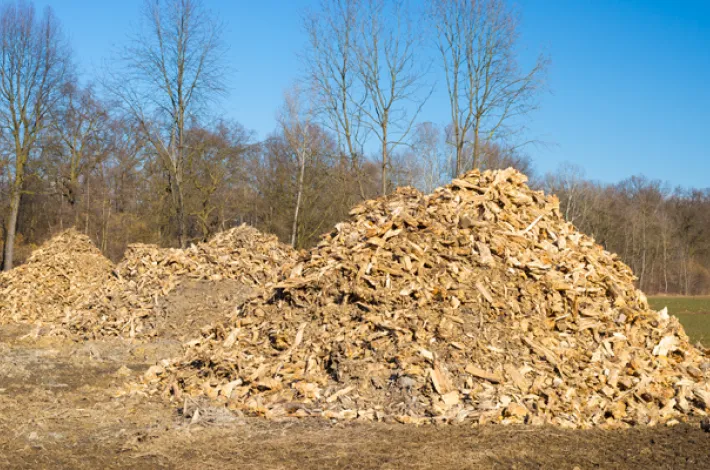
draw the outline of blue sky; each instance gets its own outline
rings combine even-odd
[[[542,97],[540,110],[530,117],[529,136],[547,143],[527,149],[539,174],[553,170],[565,160],[581,166],[590,178],[612,183],[637,173],[685,187],[710,187],[710,147],[706,144],[710,133],[710,0],[518,0],[514,3],[522,15],[520,50],[522,63],[528,63],[541,51],[548,53],[552,62],[548,77],[550,92]],[[230,92],[221,105],[222,112],[265,137],[275,126],[275,116],[286,88],[300,75],[297,55],[306,41],[300,29],[300,11],[318,4],[315,0],[274,1],[205,0],[208,6],[226,22],[227,61],[233,71],[228,80]],[[36,2],[37,6],[51,5],[71,41],[81,73],[90,78],[105,61],[110,60],[112,50],[121,46],[139,18],[141,0],[103,1],[73,0],[45,0]],[[423,109],[422,119],[445,124],[448,111],[445,95],[437,91]]]

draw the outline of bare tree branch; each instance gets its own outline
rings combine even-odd
[[[519,120],[538,107],[536,99],[541,89],[548,62],[547,58],[541,55],[527,74],[520,71],[515,51],[517,39],[518,18],[507,6],[505,0],[430,0],[429,5],[430,18],[437,33],[437,47],[441,57],[451,109],[451,123],[450,142],[455,148],[456,158],[455,173],[459,174],[469,168],[477,167],[486,141],[507,140],[520,133],[524,126]]]
[[[415,51],[420,44],[416,31],[414,31],[405,0],[368,0],[362,8],[358,23],[358,30],[356,54],[358,75],[368,99],[358,107],[363,117],[363,123],[376,137],[380,145],[382,188],[382,194],[386,194],[388,187],[387,171],[390,164],[390,155],[399,146],[405,143],[415,121],[433,89],[422,96],[423,82],[427,70],[418,64]]]

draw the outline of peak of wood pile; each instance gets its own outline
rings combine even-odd
[[[100,288],[109,278],[113,265],[94,245],[89,238],[73,229],[69,229],[52,238],[32,253],[26,263],[6,272],[0,273],[0,324],[12,322],[59,322],[71,308]]]
[[[218,281],[231,278],[254,288],[264,288],[271,282],[276,281],[277,270],[295,257],[295,252],[272,235],[266,235],[246,224],[217,234],[207,242],[193,245],[186,249],[162,248],[155,245],[137,244],[129,246],[123,261],[117,265],[111,280],[68,315],[62,325],[55,333],[84,338],[96,338],[106,336],[125,336],[132,337],[155,334],[155,323],[165,314],[160,300],[186,280],[199,280]]]
[[[562,219],[557,199],[528,189],[525,176],[510,169],[502,171],[472,172],[427,196],[406,187],[387,197],[362,203],[351,212],[351,219],[338,225],[311,251],[301,255],[297,264],[284,267],[275,290],[246,302],[229,322],[204,329],[201,337],[186,344],[185,356],[152,367],[134,391],[163,394],[181,405],[186,395],[205,395],[241,413],[272,418],[318,416],[337,419],[396,420],[404,423],[453,422],[550,424],[568,427],[651,425],[707,415],[710,407],[710,359],[692,346],[676,318],[650,310],[644,295],[634,288],[631,269]]]

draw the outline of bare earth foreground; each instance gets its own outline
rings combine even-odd
[[[267,421],[255,418],[235,418],[226,411],[203,403],[188,403],[187,410],[177,410],[160,401],[141,398],[113,398],[123,383],[135,379],[157,360],[174,355],[180,348],[178,340],[162,339],[146,344],[131,344],[120,339],[80,344],[32,337],[30,326],[0,327],[0,468],[515,468],[695,468],[710,468],[710,434],[702,431],[697,423],[669,427],[575,431],[549,427],[503,426],[412,426],[396,424],[339,424],[321,420]]]

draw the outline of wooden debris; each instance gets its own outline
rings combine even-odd
[[[454,406],[459,404],[460,397],[459,396],[459,392],[457,391],[452,391],[445,394],[441,397],[443,403],[448,407]]]
[[[465,367],[464,371],[475,377],[483,379],[495,384],[502,382],[498,375],[487,372],[470,364]]]
[[[529,414],[528,409],[524,406],[516,403],[512,403],[505,408],[504,415],[505,417],[523,419]]]
[[[321,416],[337,419],[395,420],[408,423],[462,421],[547,424],[575,428],[665,423],[708,414],[710,368],[706,354],[692,346],[677,319],[651,311],[643,294],[634,287],[632,270],[562,218],[557,199],[529,189],[524,175],[511,169],[494,172],[472,172],[427,196],[406,187],[387,197],[362,203],[312,250],[281,269],[275,288],[245,302],[230,321],[205,329],[202,337],[186,345],[185,355],[165,365],[165,372],[146,379],[146,386],[167,396],[205,395],[246,414],[262,416]],[[235,381],[241,384],[227,397],[210,391]]]
[[[438,366],[434,368],[429,370],[429,374],[434,388],[439,395],[446,395],[453,388],[448,377]]]
[[[46,323],[59,322],[76,305],[80,303],[102,287],[110,278],[113,265],[93,244],[89,238],[73,229],[69,229],[52,238],[32,253],[27,262],[10,271],[0,273],[0,324],[15,322],[35,322]]]
[[[90,339],[111,336],[141,337],[155,335],[155,325],[166,315],[161,300],[186,280],[197,280],[218,281],[226,279],[237,280],[258,290],[270,287],[276,279],[277,269],[294,269],[295,251],[279,242],[275,236],[264,234],[249,226],[243,225],[217,234],[208,242],[190,246],[186,249],[160,248],[154,245],[137,244],[129,246],[123,261],[116,266],[113,276],[98,290],[88,296],[65,316],[62,323],[55,329],[54,334]]]

